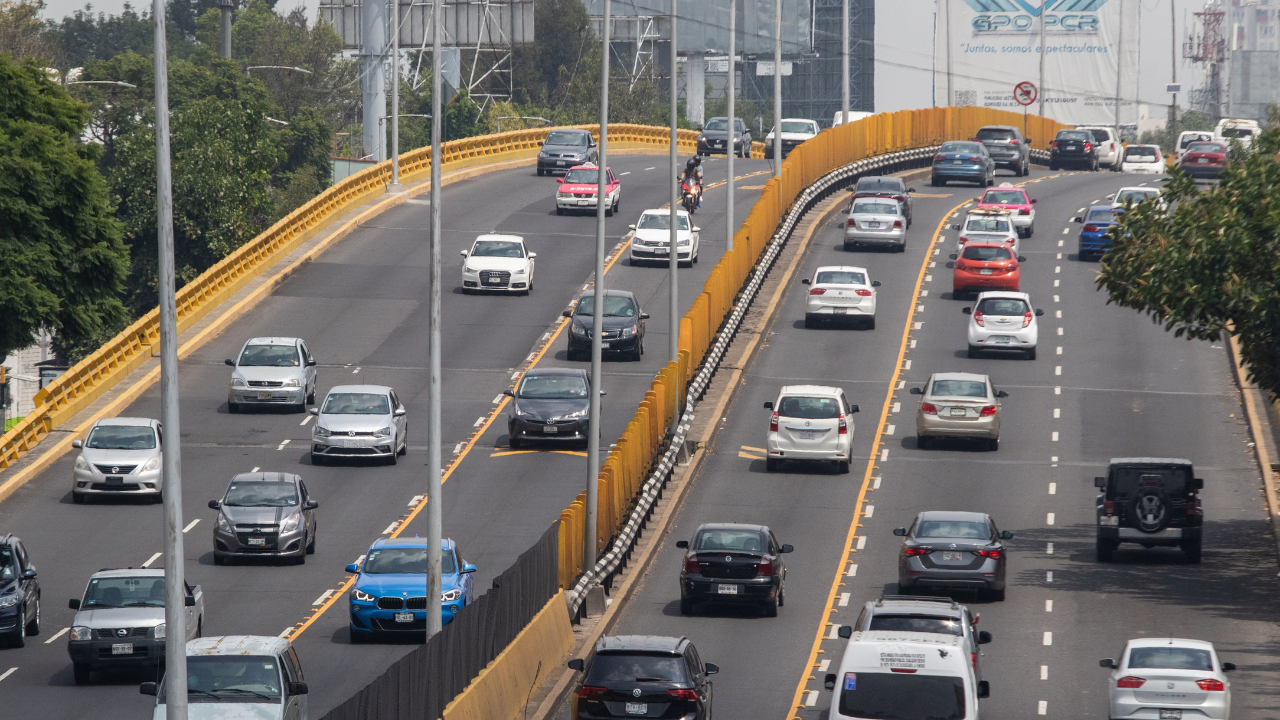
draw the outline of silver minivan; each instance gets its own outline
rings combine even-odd
[[[192,640],[187,643],[188,720],[239,720],[246,717],[261,720],[306,720],[308,688],[297,655],[288,640],[276,637],[239,635],[211,637]],[[163,681],[141,683],[140,693],[157,697],[152,720],[164,720],[167,714]]]

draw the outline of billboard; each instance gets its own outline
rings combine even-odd
[[[1116,124],[1116,96],[1121,97],[1121,124],[1132,123],[1137,119],[1138,0],[935,0],[934,96],[936,105],[977,106],[1010,110],[1020,109],[1012,90],[1020,82],[1029,81],[1039,86],[1039,99],[1027,109],[1068,124]],[[1042,47],[1045,66],[1041,82]]]

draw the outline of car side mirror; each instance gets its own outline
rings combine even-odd
[[[923,388],[917,387],[913,387],[909,389],[909,394],[916,395],[922,395],[924,391],[923,392]]]
[[[221,506],[221,501],[217,500],[210,500],[208,503],[208,508],[218,510]]]
[[[1236,663],[1228,662],[1221,663],[1221,668],[1222,672],[1230,672],[1236,670]]]
[[[318,509],[319,505],[317,501],[312,500],[308,500],[304,505],[304,509],[311,510]]]
[[[311,407],[313,408],[309,408],[309,413],[312,415],[318,416],[319,414],[319,408],[317,407]]]
[[[907,535],[907,529],[904,527],[897,527],[899,528],[894,528],[893,533],[895,536],[904,537]]]
[[[872,283],[871,283],[873,287],[878,287],[882,286],[880,281],[872,281]]]
[[[566,665],[571,669],[578,671],[583,671],[585,666],[584,660],[580,658],[576,658],[571,660]]]
[[[1101,489],[1106,487],[1106,477],[1094,477],[1094,487]]]
[[[503,390],[502,395],[509,397],[515,397],[513,390],[509,388]]]
[[[184,607],[194,607],[196,604],[195,599],[192,595],[187,595],[184,599]]]
[[[917,192],[916,188],[912,187],[907,188],[907,193],[913,193]]]
[[[308,367],[316,366],[318,362],[314,359],[308,359],[306,363]]]
[[[700,227],[696,226],[695,225],[692,229],[692,232],[700,232]]]
[[[1005,391],[998,391],[995,396],[998,398],[1003,399],[1008,397],[1008,393]]]
[[[636,230],[636,225],[634,224],[629,224],[628,227],[628,229],[633,231]]]
[[[156,696],[158,691],[158,687],[156,682],[145,682],[140,684],[139,689],[141,695]]]
[[[855,404],[850,406],[849,411],[850,414],[854,414],[860,412],[859,406]]]
[[[1117,667],[1115,660],[1111,658],[1102,659],[1099,663],[1099,667],[1113,669]]]
[[[538,141],[537,144],[540,147],[544,145],[544,142],[542,141]]]
[[[73,440],[72,444],[72,448],[79,449],[83,448],[83,443],[79,440]]]
[[[686,540],[680,540],[676,542],[675,546],[680,549],[689,549],[689,542]]]
[[[774,405],[775,404],[771,401],[766,401],[763,405],[764,409],[773,409]]]
[[[958,259],[958,255],[956,254],[951,254],[947,257],[952,260],[956,260]]]
[[[1043,309],[1036,309],[1035,312],[1035,316],[1038,317],[1045,315]]]
[[[649,319],[650,316],[649,313],[643,312],[639,314],[639,319]]]
[[[972,314],[972,308],[967,306],[963,308],[962,309],[962,313],[968,315]]]
[[[1195,490],[1202,490],[1204,486],[1204,480],[1201,478],[1193,478],[1192,485]]]
[[[1014,535],[1011,531],[1006,531],[1000,532],[1000,539],[1005,540],[1009,540],[1013,539]]]
[[[801,278],[801,283],[805,285],[810,285],[812,281],[808,278]]]
[[[1016,259],[1020,262],[1026,262],[1026,260],[1025,256],[1021,256],[1019,255]]]
[[[793,553],[794,549],[793,545],[789,544],[783,544],[780,550],[780,554],[786,554]]]
[[[827,673],[824,677],[824,689],[832,692],[835,688],[837,679],[837,675],[833,673]]]
[[[80,599],[70,599],[68,603],[69,609],[75,610],[79,610],[81,606],[81,602]]]
[[[1083,217],[1081,216],[1077,216],[1072,218],[1072,222],[1073,222],[1078,224],[1083,222]]]
[[[1032,144],[1034,141],[1033,139],[1029,138],[1025,138],[1025,142],[1028,144]]]
[[[465,258],[470,254],[467,250],[460,250],[460,255]]]
[[[705,663],[704,668],[705,674],[709,676],[711,675],[718,674],[720,670],[717,664],[712,663]]]
[[[33,579],[37,577],[37,572],[33,569],[26,569],[21,576],[25,579]]]
[[[961,225],[959,224],[952,224],[951,228],[955,230],[961,230]]]
[[[308,685],[303,682],[298,682],[290,682],[288,686],[288,692],[292,695],[306,695],[309,691]]]
[[[403,407],[397,407],[393,412],[393,417],[402,417],[407,414],[407,410]]]
[[[464,563],[462,574],[471,574],[476,572],[477,568],[474,564],[468,563]]]
[[[359,574],[359,566],[355,563],[350,563],[345,568],[345,572],[355,574]]]
[[[993,639],[992,634],[988,631],[979,631],[977,640],[978,644],[987,644],[991,643]]]
[[[1031,204],[1035,204],[1039,201],[1036,199],[1031,199]],[[1029,140],[1028,142],[1030,142]]]
[[[225,359],[223,363],[229,366],[234,367],[235,367],[236,364],[234,360],[230,359]]]
[[[531,259],[536,259],[537,255],[537,253],[531,252],[529,253],[528,254],[528,258]]]
[[[843,625],[838,628],[838,636],[843,639],[849,639],[853,632],[852,626],[847,625]]]
[[[569,318],[567,317],[572,317],[572,311],[568,309],[566,309],[560,314],[564,317]]]
[[[983,680],[978,682],[976,696],[981,699],[989,698],[990,694],[989,681]]]
[[[556,180],[558,184],[563,184],[565,181],[565,179],[561,177],[557,177]]]

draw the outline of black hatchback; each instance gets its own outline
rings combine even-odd
[[[605,636],[598,641],[589,664],[582,659],[570,660],[568,667],[585,673],[572,699],[571,719],[576,720],[596,720],[634,717],[692,720],[710,720],[712,710],[712,683],[708,678],[720,671],[716,665],[702,662],[692,642],[687,637],[635,636]]]
[[[1073,166],[1093,171],[1098,170],[1097,146],[1092,134],[1088,131],[1082,130],[1060,130],[1050,145],[1050,169],[1055,171],[1062,167]]]
[[[779,606],[784,603],[786,569],[780,556],[793,551],[792,546],[780,544],[767,526],[733,523],[702,524],[696,531],[692,541],[678,541],[675,546],[686,551],[680,576],[681,614],[692,614],[696,602],[705,601],[759,604],[768,617],[776,617]]]

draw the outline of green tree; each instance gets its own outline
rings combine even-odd
[[[0,317],[0,357],[30,344],[34,333],[42,326],[56,330],[55,347],[61,356],[74,361],[123,327],[128,317],[119,299],[127,269],[128,250],[121,241],[121,225],[113,218],[106,186],[95,165],[98,146],[79,142],[88,116],[86,109],[50,80],[44,68],[31,62],[19,65],[0,52],[0,219]]]
[[[1164,191],[1171,210],[1165,214],[1146,202],[1125,213],[1114,236],[1112,249],[1104,256],[1097,286],[1109,295],[1108,302],[1138,310],[1182,338],[1217,341],[1229,332],[1238,338],[1253,381],[1280,396],[1280,246],[1280,164],[1274,157],[1280,146],[1280,129],[1274,124],[1256,139],[1253,153],[1228,167],[1220,183],[1202,191],[1188,175],[1174,169]]]
[[[56,60],[60,56],[61,48],[58,42],[48,37],[39,19],[41,3],[36,0],[0,0],[0,53],[8,53],[16,59],[32,57],[49,62]]]
[[[517,48],[513,60],[514,84],[517,89],[516,95],[519,102],[545,105],[561,83],[561,77],[572,77],[582,61],[583,52],[594,40],[585,4],[580,0],[537,0],[534,9],[534,43],[530,46]]]

